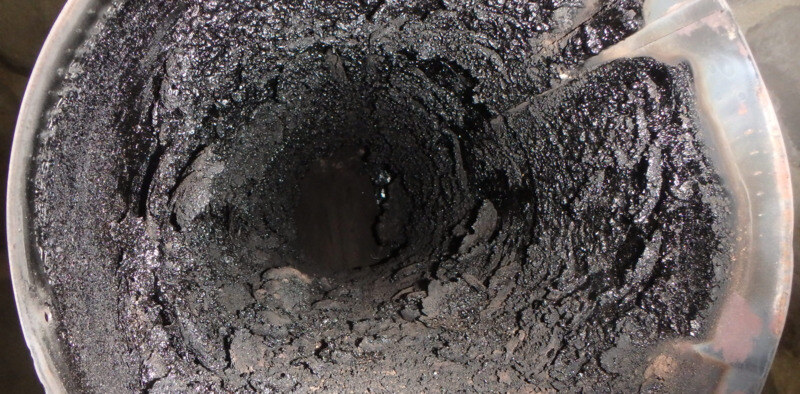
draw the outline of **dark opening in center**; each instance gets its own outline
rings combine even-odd
[[[379,206],[375,194],[375,188],[362,157],[364,152],[356,148],[346,148],[329,157],[315,160],[299,185],[299,198],[295,212],[298,248],[305,259],[300,266],[306,272],[324,275],[370,265],[379,260],[380,248],[375,239],[372,232],[373,225],[379,213]]]

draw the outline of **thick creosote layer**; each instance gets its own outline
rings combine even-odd
[[[592,11],[570,1],[498,1],[181,1],[117,1],[66,70],[58,100],[39,141],[33,178],[36,239],[54,296],[54,311],[78,388],[92,392],[273,391],[510,391],[583,390],[616,392],[663,387],[643,372],[652,349],[667,340],[705,335],[707,316],[726,273],[730,202],[698,139],[689,71],[647,59],[619,60],[588,73],[577,71],[582,60],[635,31],[642,21],[638,2],[603,1]],[[566,70],[577,79],[560,81]]]

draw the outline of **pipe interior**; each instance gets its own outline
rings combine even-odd
[[[663,388],[664,378],[646,367],[655,348],[670,340],[704,338],[728,262],[730,199],[707,153],[696,116],[690,69],[645,58],[622,59],[586,72],[579,64],[642,26],[640,2],[605,0],[589,15],[584,3],[551,1],[315,2],[179,1],[164,4],[154,1],[114,2],[69,66],[35,155],[33,217],[43,268],[56,301],[54,311],[70,362],[70,382],[83,391],[322,391],[557,390],[620,391]]]

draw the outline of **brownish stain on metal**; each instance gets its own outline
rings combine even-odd
[[[712,347],[716,351],[720,351],[725,362],[738,363],[745,361],[755,347],[754,339],[761,334],[764,324],[761,318],[755,314],[745,298],[734,292],[729,297],[721,312]]]

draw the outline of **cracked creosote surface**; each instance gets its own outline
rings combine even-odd
[[[635,31],[641,23],[639,2],[607,0],[591,12],[572,2],[485,1],[349,2],[187,2],[116,2],[67,69],[59,101],[38,144],[33,203],[38,242],[56,301],[54,308],[79,389],[91,391],[296,391],[583,390],[612,392],[663,388],[663,382],[644,373],[650,351],[664,340],[705,335],[707,311],[724,281],[729,200],[697,137],[689,71],[647,59],[622,59],[585,74],[577,71],[582,60]]]

